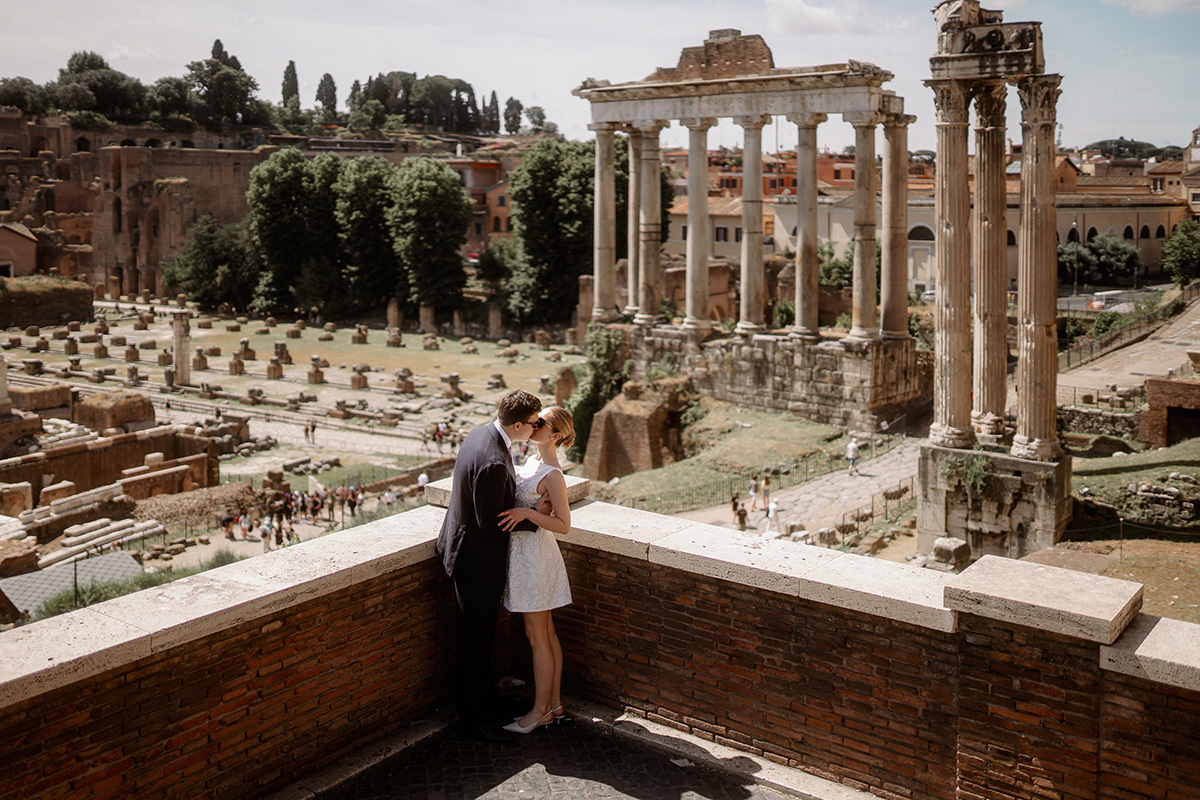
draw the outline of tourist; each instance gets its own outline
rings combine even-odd
[[[768,507],[770,503],[771,485],[771,479],[769,475],[764,475],[761,486],[761,491],[764,507]]]
[[[777,529],[778,525],[777,506],[776,502],[772,501],[767,504],[767,510],[765,514],[766,526],[764,530],[764,534],[768,534]]]
[[[536,447],[536,452],[516,474],[516,507],[501,514],[503,528],[510,531],[507,579],[504,592],[504,605],[509,611],[522,614],[527,637],[531,645],[535,682],[534,705],[525,716],[505,726],[505,730],[525,735],[563,715],[561,698],[562,652],[552,621],[552,609],[570,604],[571,596],[567,573],[554,533],[570,533],[570,515],[565,478],[558,460],[558,448],[570,447],[574,440],[573,420],[569,412],[557,405],[542,411],[529,439]],[[534,531],[513,530],[516,522],[531,521],[540,527]],[[543,511],[542,498],[548,498],[550,507]]]
[[[423,495],[426,487],[429,482],[429,477],[426,472],[422,471],[417,478],[417,484],[419,492]]]
[[[854,476],[857,473],[856,463],[859,458],[860,451],[856,438],[852,437],[846,448],[845,456],[849,463],[848,475]]]
[[[740,531],[746,531],[746,526],[748,514],[744,503],[740,503],[737,508],[736,516],[738,529]]]
[[[263,546],[263,553],[269,552],[272,548],[270,544],[274,534],[271,517],[267,515],[260,525],[258,532]]]
[[[750,511],[756,510],[758,486],[758,475],[754,474],[751,478],[748,491],[751,502]]]
[[[349,512],[352,517],[356,513],[356,509],[358,502],[358,494],[354,485],[351,485],[346,492],[346,502],[349,507]]]
[[[736,525],[737,519],[737,512],[739,504],[739,495],[735,490],[731,497],[731,510],[733,518],[733,521]]]
[[[499,400],[496,419],[471,431],[464,441],[454,467],[454,485],[460,489],[452,493],[437,540],[437,547],[444,569],[453,582],[456,605],[456,662],[455,697],[461,725],[474,735],[491,742],[508,741],[508,735],[497,726],[499,711],[491,658],[496,622],[507,577],[507,553],[509,534],[501,526],[500,514],[515,504],[515,479],[509,460],[510,443],[527,439],[539,423],[540,399],[526,392],[514,389]],[[527,520],[516,524],[514,528],[527,531],[536,529],[536,524]]]
[[[236,520],[236,516],[228,513],[222,517],[220,521],[224,529],[225,538],[234,542],[235,538],[233,531],[233,525]]]

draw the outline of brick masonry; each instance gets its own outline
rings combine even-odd
[[[1164,447],[1168,445],[1169,436],[1168,425],[1168,413],[1171,408],[1191,410],[1200,410],[1200,383],[1157,379],[1148,379],[1146,383],[1147,407],[1141,415],[1140,439],[1153,447]]]
[[[1140,586],[992,556],[954,576],[786,542],[771,542],[673,518],[589,502],[576,507],[573,530],[561,542],[576,602],[555,614],[565,653],[565,691],[892,800],[991,800],[1200,798],[1200,626],[1139,615]],[[0,635],[0,738],[9,766],[0,780],[0,798],[228,797],[267,794],[450,703],[454,627],[452,599],[431,544],[442,511],[426,507]],[[501,616],[500,669],[530,681],[527,649],[517,621]]]
[[[879,339],[859,344],[836,340],[813,344],[774,333],[750,337],[730,336],[701,341],[701,333],[677,326],[662,325],[651,327],[623,325],[638,375],[644,375],[648,366],[668,359],[689,376],[700,393],[740,405],[791,412],[818,422],[874,431],[885,421],[892,426],[910,412],[921,409],[931,398],[931,364],[918,359],[914,339],[887,340]]]

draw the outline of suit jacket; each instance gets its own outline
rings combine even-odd
[[[473,429],[461,445],[455,465],[451,498],[437,542],[437,547],[447,574],[454,577],[457,568],[466,568],[475,573],[506,574],[509,534],[500,527],[499,513],[515,506],[515,480],[511,454],[496,426],[490,423]],[[519,530],[536,530],[536,526],[526,520],[518,525]]]

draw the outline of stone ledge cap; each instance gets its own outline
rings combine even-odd
[[[1115,643],[1100,647],[1100,665],[1103,669],[1193,691],[1200,692],[1200,625],[1141,613],[1129,626]]]
[[[452,493],[453,477],[449,477],[428,483],[425,488],[425,499],[431,505],[447,508]],[[590,491],[590,480],[581,477],[566,475],[565,478],[569,503],[573,504],[586,498]]]
[[[944,605],[951,610],[1105,644],[1112,644],[1141,609],[1144,588],[1141,584],[996,556],[987,555],[948,582],[944,591]]]

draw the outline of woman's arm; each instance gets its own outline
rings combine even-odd
[[[499,516],[502,529],[512,531],[519,522],[526,520],[555,533],[564,534],[570,532],[570,510],[567,498],[565,479],[561,472],[555,470],[548,473],[539,486],[548,495],[552,508],[552,515],[548,515],[531,508],[519,507],[502,512]]]

